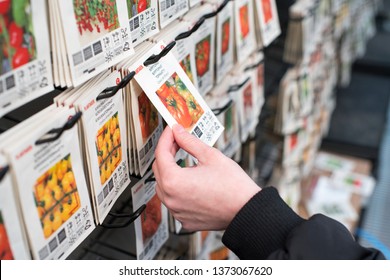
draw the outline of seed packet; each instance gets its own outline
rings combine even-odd
[[[75,107],[83,113],[82,118],[82,123],[84,142],[86,146],[86,154],[88,161],[88,171],[91,178],[91,191],[93,198],[93,203],[97,216],[97,223],[102,223],[112,206],[130,182],[128,166],[127,151],[126,124],[122,94],[122,90],[120,90],[112,97],[100,100],[97,99],[101,92],[119,82],[121,77],[118,71],[114,71],[107,77],[99,81],[94,85],[83,93],[83,96],[76,100]]]
[[[330,171],[331,172],[335,172],[336,170],[351,171],[355,168],[355,164],[353,161],[340,157],[336,155],[328,154],[330,153],[319,152],[316,158],[315,165],[316,168],[320,170]]]
[[[142,260],[148,260],[153,259],[162,246],[169,238],[167,209],[166,208],[159,199],[156,192],[156,181],[150,181],[142,180],[132,188],[133,210],[134,211],[138,210],[143,204],[147,205],[145,209],[134,223],[135,227],[137,259]],[[147,179],[152,175],[152,171],[149,171],[145,177]]]
[[[215,145],[215,147],[221,151],[225,155],[232,158],[239,149],[241,145],[240,132],[240,126],[237,106],[237,102],[233,101],[228,94],[229,84],[229,79],[227,78],[222,81],[220,85],[214,88],[211,93],[206,97],[206,101],[218,118],[220,122],[224,125],[224,131],[222,135],[218,139]]]
[[[255,108],[256,104],[254,100],[256,87],[255,88],[254,77],[251,73],[247,73],[238,71],[237,74],[241,72],[242,74],[238,76],[231,76],[234,82],[234,84],[230,86],[229,93],[232,99],[237,103],[239,117],[241,140],[241,142],[245,142],[249,136],[249,135],[255,128],[259,120],[255,116]]]
[[[302,127],[303,123],[301,116],[301,109],[299,85],[297,79],[297,70],[293,68],[287,71],[281,82],[279,90],[280,91],[278,99],[278,115],[280,114],[279,121],[275,124],[277,125],[276,130],[284,135],[293,133],[298,129]]]
[[[240,63],[246,60],[249,56],[256,48],[257,42],[256,44],[255,30],[253,8],[253,1],[249,0],[244,0],[240,1],[234,1],[235,28],[235,32],[236,44],[235,42],[236,50],[236,60]]]
[[[302,159],[302,155],[304,146],[302,142],[303,134],[302,130],[299,130],[293,134],[285,135],[284,139],[283,158],[283,166],[287,166],[292,164],[296,164]]]
[[[261,35],[263,46],[266,47],[276,38],[280,35],[281,31],[276,4],[275,0],[262,0],[260,1],[255,1],[256,5],[256,15],[258,18],[259,25],[261,29]]]
[[[169,52],[157,62],[147,66],[143,65],[151,55],[160,53],[165,47],[164,43],[160,42],[154,46],[151,50],[136,63],[132,67],[136,72],[135,78],[138,83],[170,127],[177,123],[181,125],[188,131],[209,145],[213,145],[221,134],[223,130],[223,127],[198,92],[173,55]]]
[[[75,110],[62,109],[57,112],[38,125],[34,125],[34,130],[29,130],[24,137],[10,145],[5,152],[10,161],[13,179],[17,186],[23,217],[25,223],[33,259],[65,259],[92,231],[95,227],[86,183],[84,175],[79,143],[77,125],[63,132],[57,140],[43,144],[38,144],[37,140],[46,139],[53,134],[44,135],[49,131],[55,132],[71,119],[75,117]]]
[[[114,65],[123,59],[134,53],[130,31],[128,12],[126,1],[111,0],[107,1],[94,1],[86,5],[79,1],[61,1],[57,0],[61,16],[61,21],[59,25],[63,28],[68,59],[72,77],[72,82],[73,86],[77,86],[101,72]]]
[[[128,15],[130,27],[131,36],[133,45],[135,46],[152,36],[158,33],[159,30],[158,25],[158,14],[157,1],[147,0],[126,0],[128,9]]]
[[[176,43],[175,47],[171,51],[174,56],[179,62],[181,66],[194,85],[198,85],[198,81],[196,73],[195,50],[192,42],[191,37],[182,39],[176,39],[179,35],[189,31],[192,27],[190,23],[185,21],[179,21],[177,20],[168,26],[157,35],[151,40],[155,43],[162,41],[169,43],[175,41]]]
[[[135,79],[132,79],[123,89],[123,95],[125,106],[126,125],[126,129],[128,148],[128,154],[129,168],[130,174],[140,176],[139,163],[138,159],[137,146],[135,132],[133,115],[132,110],[132,93],[131,86]],[[133,56],[122,61],[115,66],[121,73],[121,77],[123,80],[126,76],[131,74],[128,68],[130,64],[131,66],[137,58]],[[144,53],[151,48],[152,44],[146,41],[136,46],[135,50],[138,56],[140,56]]]
[[[362,196],[363,198],[368,199],[371,195],[374,189],[376,183],[374,178],[370,176],[365,175],[354,172],[350,172],[342,170],[336,170],[333,174],[331,178],[333,186],[337,188],[348,190],[352,192]]]
[[[20,210],[20,203],[19,203],[15,187],[12,182],[11,176],[9,171],[9,167],[4,156],[0,154],[0,232],[1,237],[0,242],[0,260],[26,260],[31,259],[28,243],[23,220]]]
[[[195,71],[197,79],[197,88],[201,95],[204,96],[211,90],[214,85],[214,75],[215,71],[214,67],[215,61],[215,27],[216,21],[214,16],[205,20],[195,32],[191,34],[190,39],[185,43],[190,44],[194,47],[195,61]],[[192,10],[183,17],[183,20],[189,23],[191,29],[197,24],[200,18],[200,15],[210,13],[215,7],[209,4],[204,4]]]
[[[156,148],[158,140],[163,132],[163,125],[161,116],[139,85],[134,80],[131,83],[132,111],[132,117],[134,124],[134,129],[136,141],[136,149],[138,156],[140,176],[143,176],[154,160],[154,152]]]
[[[234,20],[233,3],[229,1],[224,8],[217,14],[216,21],[216,41],[215,48],[216,46],[215,55],[216,72],[215,75],[217,84],[221,82],[222,80],[233,67],[234,65]],[[217,1],[209,1],[218,7],[222,4],[222,0]]]
[[[262,50],[257,52],[253,53],[243,66],[243,71],[251,75],[254,81],[254,97],[253,95],[254,103],[254,109],[255,119],[259,119],[260,114],[265,101],[264,94],[264,56]]]
[[[2,49],[0,73],[0,117],[32,100],[41,96],[53,90],[53,79],[50,54],[50,43],[47,16],[47,6],[44,0],[31,1],[27,0],[25,1],[6,1],[0,16],[0,22]]]
[[[189,9],[188,0],[178,0],[174,1],[170,0],[158,0],[159,8],[159,13],[160,27],[163,28],[174,21],[176,19],[180,17],[185,14],[188,10]]]

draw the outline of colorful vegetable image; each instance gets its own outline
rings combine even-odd
[[[126,0],[127,2],[128,11],[129,19],[146,10],[151,7],[151,0]]]
[[[12,260],[14,259],[10,245],[6,229],[4,223],[1,211],[0,214],[0,260]],[[0,2],[0,11],[3,7],[1,5],[2,2]]]
[[[196,44],[195,55],[196,64],[197,76],[200,77],[207,73],[210,68],[210,53],[211,49],[210,47],[211,35],[209,35]]]
[[[244,90],[243,94],[243,98],[244,108],[245,117],[248,121],[252,116],[253,100],[253,96],[252,85],[251,82]]]
[[[120,27],[118,17],[116,0],[73,0],[73,5],[74,13],[78,30],[80,36],[80,40],[83,45],[98,38],[103,35],[108,33]]]
[[[158,116],[158,112],[157,110],[150,101],[144,92],[142,92],[142,93],[138,98],[139,113],[139,117],[142,135],[143,141],[143,143],[147,143],[146,142],[149,137],[154,131],[157,128],[159,119]]]
[[[248,4],[244,5],[245,6],[240,7],[239,12],[240,20],[239,18],[240,23],[241,37],[242,39],[246,38],[249,33],[250,29],[249,24],[249,11]]]
[[[263,86],[264,84],[264,64],[262,64],[257,67],[257,85],[259,86]]]
[[[222,25],[222,34],[221,51],[222,55],[223,55],[229,50],[230,32],[230,18],[228,18]]]
[[[272,11],[271,0],[261,0],[263,9],[264,22],[267,23],[271,20],[272,20],[273,16]]]
[[[33,193],[40,221],[42,226],[44,237],[48,238],[79,209],[81,205],[75,179],[72,167],[70,153],[43,174],[43,175],[38,178],[34,186]]]
[[[98,159],[100,178],[102,186],[111,176],[121,161],[122,160],[121,137],[120,126],[119,128],[118,111],[100,128],[97,134],[95,143]]]
[[[228,142],[234,134],[234,126],[235,128],[234,119],[235,109],[234,105],[232,105],[225,111],[224,118],[224,128],[225,126],[224,134],[224,138],[225,142]]]
[[[180,64],[182,68],[186,73],[187,75],[190,79],[193,84],[194,82],[194,80],[191,65],[191,58],[189,53],[180,63]]]
[[[192,125],[193,125],[197,122],[204,112],[203,110],[194,97],[189,91],[184,83],[178,76],[175,72],[171,78],[162,85],[156,92],[161,101],[175,120],[186,129],[190,129]]]
[[[141,221],[142,235],[144,244],[156,233],[160,224],[162,220],[162,204],[157,195],[156,193],[146,205],[146,207],[144,211],[141,215]]]
[[[1,34],[0,39],[0,44],[1,48],[0,55],[0,73],[1,75],[26,64],[36,58],[36,48],[32,18],[32,12],[30,0],[0,0],[0,30]]]

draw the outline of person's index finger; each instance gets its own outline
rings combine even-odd
[[[156,162],[159,167],[171,167],[171,165],[173,165],[177,166],[176,163],[175,156],[178,148],[174,138],[173,135],[172,131],[168,126],[163,132],[159,139],[158,144],[155,151],[155,156]]]

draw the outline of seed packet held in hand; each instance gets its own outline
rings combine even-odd
[[[143,57],[138,62],[133,65],[133,68],[136,72],[135,78],[148,97],[160,113],[169,126],[171,127],[175,124],[181,124],[186,130],[194,135],[210,146],[214,145],[218,138],[222,133],[224,128],[194,86],[178,62],[171,53],[168,53],[158,61],[151,61],[150,56],[157,55],[166,48],[164,42],[159,42]]]

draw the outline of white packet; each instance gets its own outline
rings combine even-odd
[[[139,85],[142,87],[146,94],[170,127],[177,123],[181,125],[188,131],[193,134],[207,144],[211,146],[214,144],[223,131],[223,127],[194,86],[177,61],[171,53],[168,53],[158,61],[148,66],[144,66],[144,62],[154,54],[158,54],[165,49],[165,43],[161,42],[156,45],[132,67],[136,72],[135,78]]]

